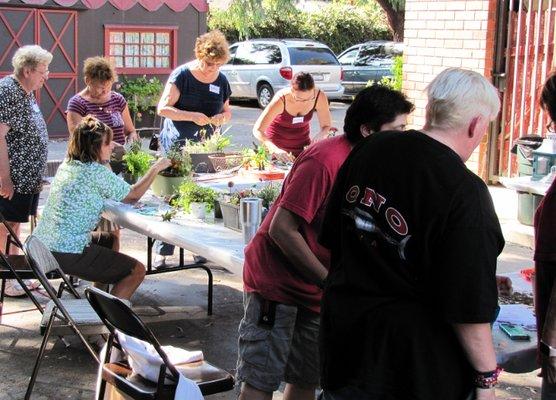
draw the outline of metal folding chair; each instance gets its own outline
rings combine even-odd
[[[106,354],[102,366],[101,382],[97,400],[103,399],[106,389],[106,383],[112,385],[115,390],[134,399],[173,399],[180,373],[197,383],[203,395],[208,395],[231,390],[234,386],[234,379],[229,373],[204,361],[176,366],[170,363],[166,354],[157,339],[136,313],[120,299],[107,293],[91,287],[84,290],[90,303],[110,332],[107,344]],[[151,382],[133,374],[127,363],[109,363],[110,357],[113,345],[117,342],[116,329],[125,334],[149,343],[153,346],[163,362],[160,368],[157,382]],[[166,377],[176,383],[170,384],[165,384]]]
[[[25,397],[26,400],[30,397],[50,335],[53,334],[61,336],[73,333],[77,335],[85,347],[97,363],[99,362],[98,356],[85,337],[85,335],[92,335],[109,333],[107,329],[86,300],[80,297],[71,284],[68,278],[60,268],[56,260],[48,248],[37,238],[37,237],[30,235],[23,246],[28,258],[31,268],[49,296],[50,300],[46,307],[41,323],[41,332],[43,339],[35,363]],[[62,280],[57,291],[53,286],[46,275],[55,272]],[[69,291],[73,297],[72,299],[60,298],[64,290]]]
[[[7,232],[7,238],[5,250],[0,251],[1,256],[0,261],[0,321],[2,316],[5,296],[6,279],[15,279],[21,286],[25,293],[31,300],[37,309],[42,313],[43,308],[32,293],[24,283],[23,279],[36,279],[36,276],[28,264],[24,255],[9,255],[9,251],[12,245],[19,248],[24,254],[23,245],[18,237],[4,216],[0,212],[0,222],[4,227]]]

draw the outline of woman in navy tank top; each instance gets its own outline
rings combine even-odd
[[[274,157],[282,161],[288,161],[298,156],[304,148],[313,142],[326,138],[331,130],[331,116],[327,96],[317,88],[311,75],[305,72],[299,72],[291,79],[291,86],[276,93],[271,102],[259,117],[254,126],[253,131],[254,136],[266,146]],[[310,122],[315,111],[316,111],[320,126],[320,131],[314,138],[310,138]]]
[[[211,31],[197,38],[195,45],[196,62],[183,65],[174,70],[168,80],[158,105],[158,114],[165,117],[159,139],[162,148],[166,153],[176,142],[181,147],[185,145],[185,140],[200,141],[203,137],[210,137],[214,128],[220,126],[231,119],[231,109],[229,103],[231,89],[227,79],[219,70],[220,66],[229,60],[229,45],[221,31]],[[155,267],[161,267],[165,265],[165,257],[173,254],[174,246],[157,240],[153,246],[156,254]],[[195,262],[201,262],[205,259],[194,255]]]
[[[212,31],[197,38],[195,48],[196,62],[182,65],[171,73],[158,105],[158,114],[165,117],[160,135],[160,144],[166,152],[177,141],[183,147],[185,140],[200,141],[203,137],[210,137],[214,128],[221,125],[230,120],[231,116],[231,109],[229,103],[231,89],[227,79],[219,70],[220,66],[228,61],[229,57],[228,43],[221,31]]]

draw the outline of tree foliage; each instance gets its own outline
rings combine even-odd
[[[234,0],[228,10],[215,10],[210,13],[208,23],[210,29],[220,29],[226,36],[230,42],[247,39],[258,38],[305,38],[317,40],[326,44],[337,53],[354,44],[374,39],[387,39],[391,37],[385,15],[375,3],[356,5],[349,4],[345,2],[335,2],[325,6],[315,12],[309,13],[295,8],[290,0],[262,0],[261,6],[257,11],[246,18],[239,17],[251,5],[241,6],[247,2],[254,2],[260,0]]]

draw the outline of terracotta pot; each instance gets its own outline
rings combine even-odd
[[[194,217],[200,219],[205,219],[206,215],[206,203],[191,202],[190,205],[190,209],[189,213]]]
[[[151,189],[157,196],[161,196],[163,197],[167,196],[171,196],[177,192],[179,187],[186,179],[186,177],[168,177],[160,175],[157,175],[153,181],[151,185]]]

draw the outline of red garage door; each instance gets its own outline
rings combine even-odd
[[[47,123],[50,137],[68,137],[65,119],[65,107],[69,99],[77,90],[77,70],[78,66],[77,51],[77,12],[68,10],[52,10],[21,8],[0,7],[0,75],[4,76],[12,72],[11,58],[18,47],[27,44],[38,44],[51,52],[55,56],[49,68],[50,72],[49,80],[37,96],[42,111]]]

